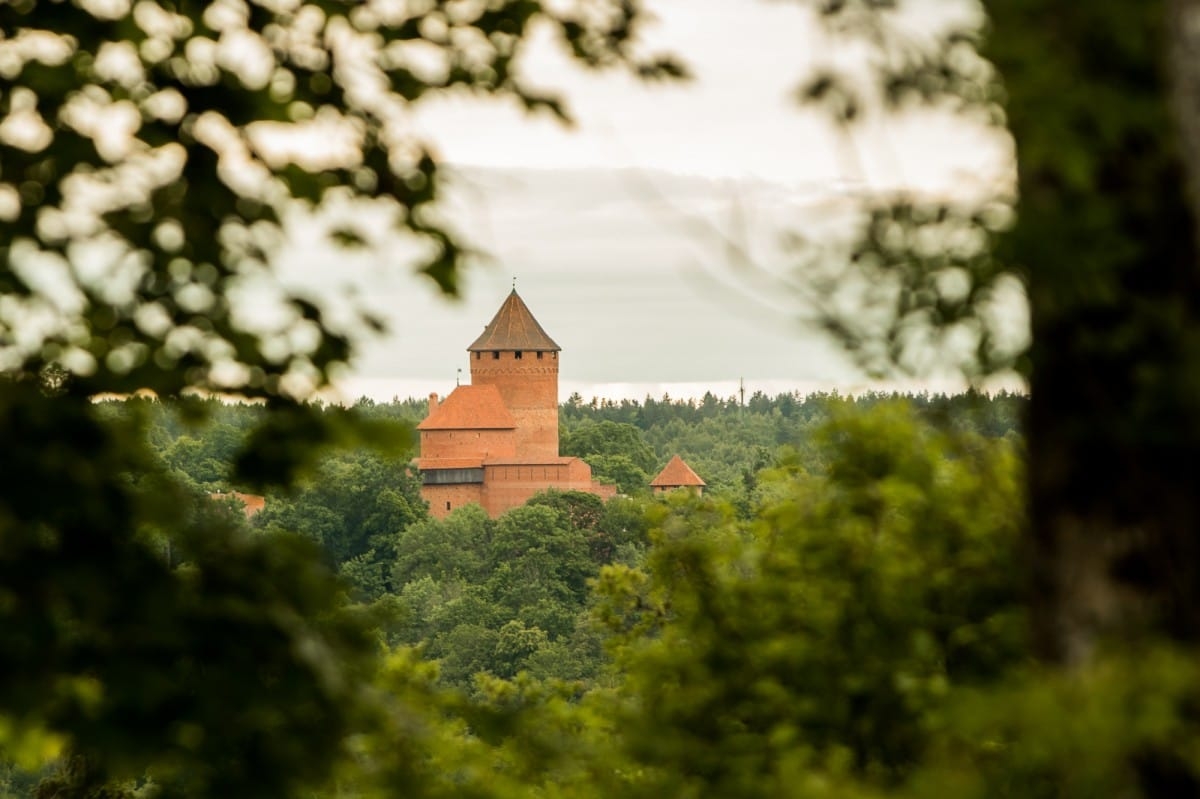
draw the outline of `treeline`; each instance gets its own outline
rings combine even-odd
[[[587,459],[596,474],[619,485],[623,492],[632,493],[649,482],[674,454],[680,454],[716,492],[747,511],[752,506],[757,472],[789,451],[808,461],[819,456],[812,449],[813,433],[837,414],[864,410],[888,402],[902,401],[925,421],[957,431],[968,432],[992,438],[1018,435],[1027,397],[1016,393],[906,394],[871,392],[855,396],[821,392],[808,394],[782,393],[771,396],[756,391],[742,405],[737,397],[720,398],[708,391],[700,400],[647,397],[644,401],[595,399],[587,403],[576,393],[560,406],[561,452]]]
[[[1032,669],[1023,597],[1030,574],[1022,553],[1024,447],[1015,425],[1022,398],[774,397],[753,409],[732,403],[651,402],[664,418],[647,425],[643,403],[566,403],[562,440],[600,468],[622,460],[649,475],[669,452],[682,451],[715,487],[704,497],[634,491],[606,503],[588,494],[548,492],[494,520],[470,505],[441,520],[430,519],[406,453],[356,447],[326,450],[289,491],[267,491],[266,509],[247,519],[228,475],[262,408],[198,400],[172,405],[139,398],[100,406],[115,426],[137,419],[160,466],[192,491],[174,498],[176,523],[198,537],[153,530],[147,541],[184,576],[212,518],[242,530],[228,545],[260,548],[263,588],[227,607],[237,618],[257,618],[259,604],[295,577],[282,553],[319,546],[341,592],[304,657],[355,676],[315,718],[336,716],[344,731],[333,783],[305,786],[303,796],[387,797],[401,784],[413,795],[434,797],[607,796],[1032,796],[1048,783],[1120,788],[1127,775],[1096,760],[1084,775],[1070,753],[1095,744],[1098,729],[1110,751],[1134,751],[1184,726],[1177,701],[1196,680],[1195,665],[1164,650],[1106,664],[1096,705],[1076,706],[1074,686]],[[73,782],[77,762],[29,759],[41,773],[0,761],[0,796],[48,795]],[[114,798],[186,795],[210,776],[164,767],[107,784]],[[372,419],[412,422],[424,414],[423,402],[362,403],[356,411]],[[726,483],[706,470],[723,456],[746,471]],[[1117,723],[1131,702],[1154,709],[1141,725]],[[198,695],[234,687],[199,682],[186,687]],[[309,571],[301,579],[311,592],[326,578]],[[158,482],[140,483],[134,495],[150,498]]]
[[[709,391],[699,399],[647,398],[643,400],[584,398],[576,392],[560,405],[560,452],[587,459],[597,477],[617,485],[624,494],[639,494],[673,455],[680,454],[714,490],[746,507],[756,472],[774,461],[782,451],[808,451],[814,431],[838,413],[900,400],[928,423],[992,438],[1018,437],[1028,398],[1022,394],[1005,391],[989,394],[971,391],[959,394],[870,392],[849,396],[834,392],[782,392],[772,396],[757,390],[742,402],[736,397],[721,398]],[[354,408],[377,417],[419,423],[426,415],[426,400],[412,398],[381,403],[362,398]]]
[[[856,395],[844,395],[837,392],[784,392],[772,395],[756,390],[744,403],[736,396],[721,398],[709,391],[699,399],[672,399],[668,394],[659,399],[648,396],[643,400],[591,398],[586,400],[576,391],[560,407],[563,421],[610,421],[626,423],[647,431],[677,420],[687,424],[697,424],[705,420],[731,416],[766,415],[807,422],[827,418],[832,407],[869,407],[882,402],[902,400],[925,418],[948,421],[960,429],[969,428],[986,435],[997,437],[1017,428],[1028,397],[1005,390],[992,394],[971,391],[953,394],[922,392],[917,393],[867,392]],[[411,406],[415,402],[409,399],[405,404]]]
[[[825,475],[830,467],[829,428],[869,415],[876,408],[904,407],[917,419],[981,441],[1004,439],[1012,449],[1024,398],[1012,394],[988,395],[753,395],[745,406],[707,394],[702,400],[582,401],[576,394],[561,406],[561,450],[588,460],[598,478],[617,483],[623,496],[606,504],[587,494],[550,492],[494,521],[477,508],[466,508],[441,521],[432,519],[420,494],[420,478],[410,464],[414,448],[387,455],[365,447],[329,450],[290,491],[267,491],[265,508],[242,522],[253,535],[298,535],[320,546],[330,567],[342,576],[351,599],[378,609],[389,646],[415,646],[440,664],[443,682],[470,691],[479,672],[506,679],[524,671],[537,677],[593,681],[608,662],[589,604],[589,586],[606,566],[640,567],[650,546],[651,509],[661,504],[650,495],[649,481],[673,454],[681,454],[709,484],[708,496],[733,523],[749,523],[781,495],[781,479]],[[258,406],[197,399],[178,404],[132,399],[104,404],[101,411],[113,417],[137,415],[143,418],[148,440],[166,470],[200,497],[226,500],[209,503],[234,520],[242,519],[242,506],[232,493],[245,488],[230,481],[232,464],[263,411]],[[362,401],[352,410],[369,418],[414,426],[427,412],[424,400]]]
[[[244,487],[227,483],[228,465],[260,409],[204,401],[176,406],[141,399],[105,405],[111,417],[141,416],[163,466],[193,488],[196,515],[213,514],[242,527],[248,539],[299,537],[321,547],[330,568],[339,572],[348,618],[370,627],[378,649],[390,653],[372,679],[366,727],[328,796],[386,796],[399,782],[426,796],[779,796],[801,772],[829,781],[827,795],[878,795],[925,772],[942,775],[933,745],[960,693],[1003,677],[1026,657],[1018,550],[1021,446],[1012,426],[998,436],[983,435],[980,420],[1019,411],[1019,398],[970,400],[971,417],[945,428],[928,421],[942,411],[899,398],[824,398],[795,401],[776,399],[753,410],[725,404],[706,417],[702,403],[660,403],[678,412],[649,427],[604,416],[621,405],[564,406],[563,441],[600,466],[622,458],[650,474],[668,451],[682,451],[702,469],[705,440],[741,465],[762,461],[746,479],[736,479],[703,497],[638,492],[604,503],[590,494],[548,492],[494,520],[470,505],[441,520],[430,519],[408,458],[360,448],[328,451],[291,492],[268,493],[266,508],[247,520],[237,500],[211,501],[209,494]],[[967,732],[947,769],[970,763],[983,776],[1020,765],[1020,750],[997,756],[989,733],[974,741]],[[187,786],[188,775],[164,773],[133,780],[119,796],[168,795]],[[410,422],[423,411],[422,402],[362,403],[361,413]],[[9,769],[10,796],[36,777]],[[996,708],[986,724],[1026,724]],[[1050,735],[1024,729],[1033,741]]]
[[[576,393],[560,406],[560,452],[586,459],[599,479],[618,485],[622,493],[633,496],[646,493],[650,481],[673,455],[679,454],[707,481],[710,490],[745,508],[752,504],[756,473],[782,457],[812,460],[813,433],[836,415],[899,400],[930,424],[991,438],[1018,437],[1027,397],[1016,393],[912,394],[867,393],[862,395],[780,393],[772,397],[756,391],[743,405],[735,398],[720,399],[710,392],[700,399],[619,400],[593,399],[587,403]],[[257,406],[198,399],[175,407],[141,399],[106,403],[109,413],[123,413],[133,406],[149,416],[149,441],[169,467],[199,490],[229,491],[230,465],[245,436],[262,415]],[[380,421],[396,421],[415,427],[427,414],[426,400],[413,398],[382,403],[363,397],[351,408],[356,414]],[[368,486],[393,476],[351,474],[354,480]],[[190,417],[205,419],[202,429],[189,424]],[[327,474],[323,482],[345,482]],[[337,507],[338,501],[330,495],[327,507]],[[342,470],[354,472],[356,467],[343,463]],[[408,441],[416,448],[415,431]]]

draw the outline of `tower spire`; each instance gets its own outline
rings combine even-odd
[[[561,349],[544,331],[514,289],[513,293],[508,296],[491,322],[485,327],[484,331],[467,349],[472,352],[485,351],[557,351]]]

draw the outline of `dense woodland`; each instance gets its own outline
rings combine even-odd
[[[798,463],[808,470],[821,469],[816,434],[834,419],[882,404],[900,402],[929,423],[988,438],[1018,439],[1018,424],[1028,398],[1005,392],[994,395],[867,394],[845,398],[835,393],[754,395],[742,405],[734,398],[720,400],[709,392],[700,400],[647,399],[642,401],[569,398],[560,408],[560,451],[586,460],[600,480],[615,484],[626,499],[647,498],[650,481],[672,456],[680,453],[706,481],[708,495],[748,518],[761,500],[759,473],[784,461]],[[402,465],[414,452],[390,459],[363,448],[325,457],[302,491],[270,494],[266,510],[254,520],[258,528],[301,532],[321,544],[337,567],[394,557],[393,536],[425,516],[417,475]],[[144,412],[148,417],[150,443],[167,469],[199,494],[240,490],[232,476],[234,459],[262,414],[254,405],[203,402],[187,413],[201,414],[205,423],[197,425],[170,403],[133,400],[106,403],[103,411],[118,416]],[[426,414],[425,400],[395,400],[383,403],[363,398],[353,410],[371,418],[415,426]]]
[[[913,660],[912,689],[890,685],[895,675],[864,662],[858,672],[868,702],[901,703],[877,730],[856,730],[862,720],[827,718],[829,708],[803,723],[823,732],[811,741],[819,750],[845,751],[860,768],[896,776],[921,745],[915,731],[940,704],[926,684],[997,672],[1022,652],[1017,573],[1005,568],[974,576],[971,587],[957,583],[962,573],[1012,557],[1020,522],[1017,493],[1022,445],[1017,424],[1027,400],[1019,395],[755,395],[743,405],[709,395],[701,401],[583,402],[574,396],[560,408],[562,450],[583,457],[623,492],[609,503],[579,492],[547,492],[493,520],[471,505],[438,522],[428,516],[409,451],[391,457],[365,447],[329,452],[289,491],[268,493],[266,508],[247,520],[238,499],[219,495],[243,488],[233,477],[233,461],[264,411],[259,406],[193,399],[179,403],[142,399],[103,402],[98,409],[111,420],[141,420],[157,466],[189,490],[179,510],[222,519],[252,538],[305,540],[316,546],[338,579],[348,608],[367,619],[367,633],[396,656],[427,664],[423,690],[494,713],[514,696],[535,695],[536,713],[549,712],[558,700],[559,724],[587,724],[593,712],[609,716],[587,735],[614,735],[611,727],[637,696],[649,697],[657,669],[689,669],[728,646],[716,629],[679,649],[669,641],[720,621],[704,607],[711,601],[745,604],[741,613],[784,614],[756,634],[787,659],[799,658],[806,686],[786,684],[815,696],[843,678],[848,658],[881,658],[889,645]],[[648,481],[673,453],[684,454],[711,486],[702,499],[683,492],[653,498]],[[899,537],[849,572],[840,565],[860,541],[817,532],[865,523]],[[792,592],[817,596],[828,587],[829,616],[811,631],[791,630]],[[424,401],[363,401],[356,411],[411,428],[425,413]],[[689,702],[653,711],[665,735],[677,737],[715,708]],[[609,774],[612,789],[652,792],[677,779],[672,752],[663,751],[650,760],[664,770],[647,781]],[[58,766],[36,775],[9,766],[5,795],[20,796]],[[845,624],[871,627],[845,651],[830,652],[826,638]],[[781,666],[745,650],[731,676],[752,667],[770,681]],[[844,603],[834,598],[861,579],[879,598]],[[171,790],[170,779],[148,775],[128,786],[143,791]],[[874,607],[896,591],[916,593],[905,608]],[[641,746],[649,728],[631,725],[625,746]],[[880,496],[870,475],[890,475],[891,486]],[[915,511],[927,523],[919,530],[899,519]],[[176,558],[166,537],[157,544],[162,559]],[[944,581],[925,584],[929,568],[945,571]],[[900,628],[875,616],[902,612]],[[909,652],[915,634],[928,652]],[[700,570],[693,575],[677,572],[688,561]],[[763,696],[764,719],[777,712]],[[965,502],[979,514],[961,517]]]
[[[14,0],[0,4],[0,793],[46,799],[383,797],[574,798],[958,797],[1040,799],[1200,796],[1200,378],[1200,0],[982,0],[924,25],[936,4],[911,0],[797,0],[796,40],[813,42],[794,96],[824,118],[838,150],[796,149],[796,157],[838,161],[848,239],[831,241],[785,230],[787,263],[759,265],[737,240],[719,242],[729,288],[794,312],[876,376],[959,374],[972,386],[1015,370],[1030,397],[789,397],[593,405],[572,397],[562,411],[563,452],[581,454],[628,495],[601,506],[593,498],[552,493],[492,521],[467,508],[438,523],[427,519],[408,466],[419,402],[328,408],[309,402],[354,364],[366,332],[386,327],[367,307],[334,308],[275,278],[272,266],[290,227],[341,208],[330,242],[374,248],[382,264],[410,252],[416,274],[453,296],[479,251],[448,214],[438,150],[412,124],[417,103],[468,93],[571,120],[570,104],[539,71],[538,41],[584,67],[648,81],[685,78],[685,62],[647,46],[648,9],[638,0],[360,2],[347,0]],[[961,124],[1012,147],[994,182],[964,173],[942,192],[877,179],[860,149],[894,126],[923,133],[927,119]],[[677,451],[713,486],[708,496],[647,497],[643,481]],[[343,142],[317,152],[264,145],[262,122],[280,136]],[[265,494],[268,508],[251,519],[216,490]],[[1028,338],[1004,311],[1007,301],[1028,302]],[[247,407],[194,399],[234,393]]]

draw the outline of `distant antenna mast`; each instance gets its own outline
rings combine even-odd
[[[744,378],[739,378],[740,407],[744,408],[745,404],[745,395]]]

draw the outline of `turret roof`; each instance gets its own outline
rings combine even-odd
[[[468,349],[469,352],[482,351],[560,351],[561,349],[545,332],[514,289],[506,299],[493,319],[485,328],[483,332]]]
[[[418,430],[511,429],[516,427],[515,420],[506,407],[496,386],[489,384],[457,386],[418,426]]]
[[[705,482],[687,465],[679,455],[675,455],[651,483],[651,487],[664,487],[662,488],[689,486],[706,486]]]

